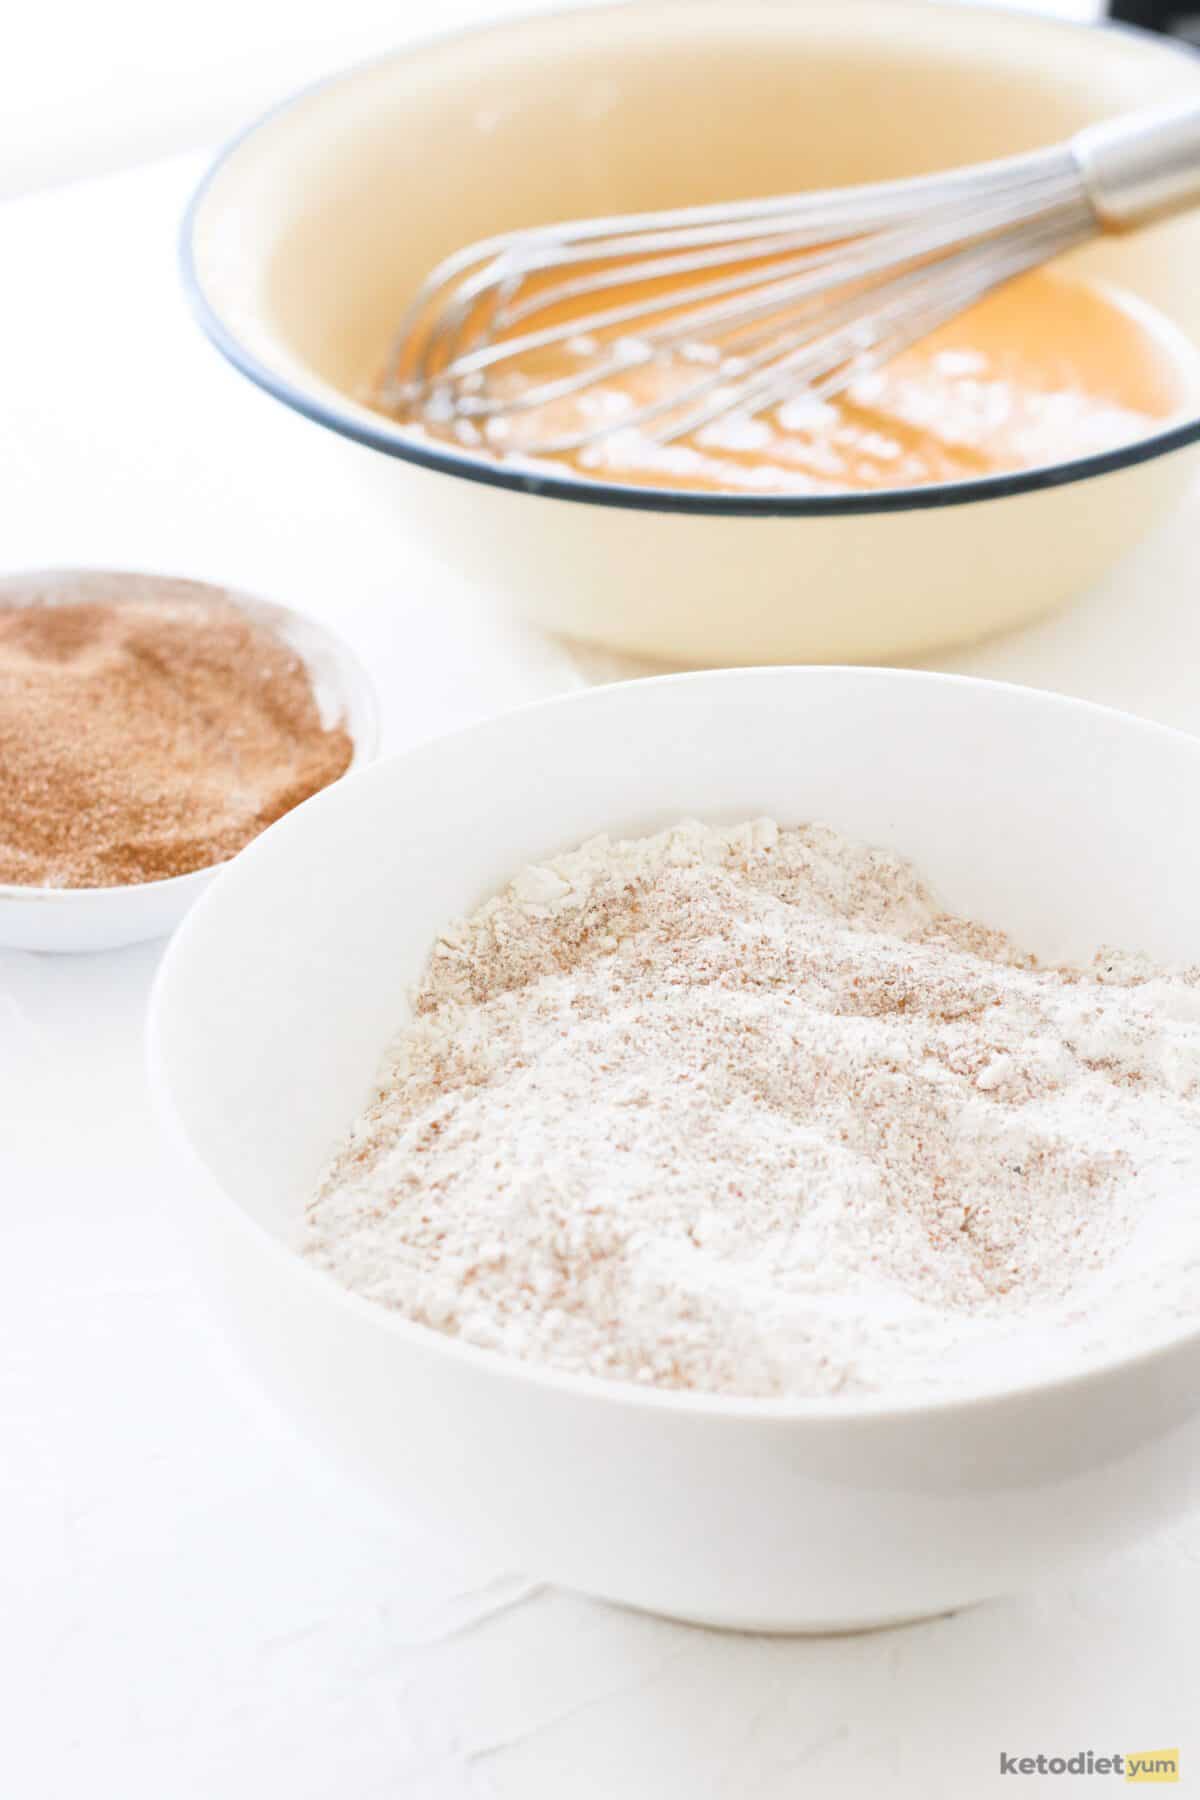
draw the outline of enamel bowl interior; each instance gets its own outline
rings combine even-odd
[[[337,76],[272,113],[230,150],[200,194],[185,232],[184,255],[205,324],[238,363],[295,405],[380,447],[411,455],[413,441],[363,404],[405,305],[424,275],[451,250],[502,230],[560,218],[673,207],[909,175],[1014,153],[1061,139],[1090,121],[1176,95],[1200,95],[1200,59],[1143,34],[1072,26],[1011,12],[884,0],[703,0],[687,6],[657,3],[531,18],[432,42]],[[1111,280],[1158,308],[1195,343],[1200,343],[1200,213],[1083,248],[1061,266]],[[440,465],[468,471],[479,461],[452,452]],[[776,501],[777,510],[804,512],[803,498]],[[723,496],[727,510],[753,501]]]
[[[251,1366],[303,1429],[395,1503],[463,1524],[520,1568],[587,1591],[708,1622],[788,1628],[880,1623],[1004,1591],[1161,1521],[1185,1503],[1200,1470],[1200,1347],[1195,1329],[1164,1321],[1164,1344],[1144,1354],[1126,1350],[1078,1374],[1009,1377],[1002,1390],[931,1403],[877,1396],[790,1402],[666,1393],[541,1370],[426,1329],[346,1292],[296,1254],[306,1193],[369,1093],[377,1063],[438,932],[530,862],[599,833],[648,832],[687,815],[726,823],[767,813],[791,823],[812,818],[911,856],[947,904],[1007,929],[1045,956],[1087,959],[1104,942],[1142,948],[1162,960],[1194,961],[1200,864],[1200,743],[1083,703],[996,684],[881,670],[780,669],[695,675],[616,685],[521,710],[375,765],[318,796],[242,852],[201,900],[168,950],[150,1010],[150,1063],[159,1102],[202,1178],[187,1206],[202,1268]]]
[[[29,571],[0,578],[0,608],[28,604],[61,605],[139,597],[231,601],[304,659],[324,721],[344,723],[355,745],[351,768],[360,767],[374,756],[379,738],[374,692],[361,665],[344,644],[314,620],[277,603],[199,582],[154,574],[91,569]],[[88,951],[108,949],[160,936],[172,930],[221,865],[214,865],[162,880],[100,888],[55,888],[0,884],[0,946],[43,951]]]

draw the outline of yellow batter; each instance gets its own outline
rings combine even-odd
[[[733,413],[670,445],[659,445],[635,429],[621,429],[587,448],[540,460],[606,482],[712,491],[817,494],[951,482],[1074,459],[1149,434],[1196,390],[1195,353],[1149,310],[1092,285],[1039,271],[1013,281],[832,401],[795,398],[754,417]],[[424,431],[485,455],[518,456],[542,438],[582,430],[678,389],[689,368],[678,360],[669,365],[643,364],[549,408],[494,420],[484,430],[419,420]],[[540,353],[536,368],[507,364],[500,379],[510,394],[581,368],[593,350],[571,342]]]

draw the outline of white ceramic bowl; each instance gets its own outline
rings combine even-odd
[[[159,1104],[202,1175],[188,1203],[201,1263],[250,1365],[300,1426],[397,1503],[460,1521],[518,1567],[590,1593],[710,1624],[772,1629],[854,1628],[928,1614],[1021,1586],[1171,1518],[1200,1487],[1200,1329],[1069,1376],[932,1404],[869,1399],[786,1402],[671,1394],[546,1371],[452,1340],[344,1291],[292,1249],[310,1183],[368,1092],[378,1060],[438,930],[532,860],[601,831],[649,831],[688,814],[725,822],[767,812],[791,822],[815,819],[913,856],[950,904],[1007,928],[1044,954],[1085,956],[1104,941],[1194,961],[1200,948],[1200,741],[1095,707],[1017,688],[925,674],[849,669],[783,669],[686,676],[605,688],[522,710],[366,769],[272,826],[217,879],[169,948],[150,1007],[150,1063]]]
[[[365,672],[346,646],[315,620],[278,604],[205,583],[152,574],[90,569],[29,571],[0,578],[0,607],[27,604],[34,595],[38,604],[55,605],[137,596],[231,601],[302,657],[309,672],[324,720],[344,723],[355,745],[351,768],[359,768],[375,755],[378,737],[375,697]],[[115,948],[170,932],[216,872],[216,864],[172,878],[135,884],[94,888],[51,888],[0,883],[0,946],[37,951],[91,951]]]
[[[343,74],[275,110],[225,152],[199,191],[184,228],[184,276],[203,328],[241,371],[299,414],[335,433],[404,536],[415,536],[486,591],[553,629],[670,662],[879,661],[917,654],[1024,622],[1084,589],[1139,537],[1190,476],[1192,454],[1165,455],[1200,438],[1200,400],[1139,443],[1016,475],[872,494],[790,498],[612,486],[530,473],[420,440],[363,404],[402,312],[422,276],[452,249],[501,229],[558,218],[709,201],[911,174],[1058,141],[1088,121],[1172,95],[1200,95],[1200,60],[1164,39],[982,8],[904,0],[646,0],[641,4],[525,19],[411,48]],[[1194,344],[1200,343],[1200,213],[1083,249],[1060,266],[1111,280],[1160,309]],[[315,493],[330,446],[309,430]]]

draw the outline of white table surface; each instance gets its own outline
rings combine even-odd
[[[1050,1754],[1176,1745],[1194,1762],[1200,1516],[1071,1582],[917,1627],[838,1641],[772,1640],[710,1634],[588,1602],[489,1565],[469,1542],[436,1542],[345,1483],[262,1402],[210,1319],[173,1226],[172,1192],[185,1177],[151,1117],[141,1063],[141,1017],[159,946],[76,959],[0,952],[0,1794],[7,1800],[459,1800],[777,1800],[810,1792],[843,1796],[987,1795],[998,1782],[999,1751]],[[500,616],[397,541],[329,460],[317,486],[308,428],[229,372],[194,331],[176,287],[173,239],[182,202],[202,165],[190,157],[0,208],[0,569],[94,562],[220,578],[306,607],[342,630],[373,670],[384,704],[389,749],[595,675],[558,646]],[[1051,623],[939,665],[1054,686],[1200,731],[1195,559],[1200,493],[1099,592]],[[1019,1792],[1062,1791],[1049,1777],[1021,1781]]]

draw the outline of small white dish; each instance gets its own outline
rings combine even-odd
[[[211,584],[154,574],[88,569],[19,572],[0,578],[0,608],[36,602],[48,605],[119,599],[124,596],[218,599],[233,603],[305,660],[325,723],[343,722],[353,741],[352,770],[373,759],[379,736],[374,692],[361,665],[344,644],[316,621],[287,607]],[[0,883],[0,947],[42,951],[94,951],[118,947],[167,934],[172,930],[221,865],[211,865],[170,879],[101,888],[52,888]]]
[[[400,1507],[458,1523],[510,1565],[585,1592],[710,1624],[773,1630],[855,1629],[930,1614],[1030,1585],[1171,1519],[1200,1492],[1200,1322],[1163,1321],[1162,1341],[938,1400],[867,1396],[787,1401],[664,1392],[541,1369],[419,1326],[340,1287],[295,1251],[306,1199],[329,1151],[357,1114],[437,933],[523,866],[596,834],[650,831],[687,815],[727,823],[766,812],[791,823],[814,819],[910,856],[949,905],[1004,928],[1046,957],[1085,958],[1107,941],[1174,963],[1200,957],[1200,740],[1073,700],[1004,685],[904,671],[782,668],[623,683],[524,709],[380,763],[320,794],[248,847],[212,885],[168,949],[150,1006],[149,1055],[155,1096],[199,1175],[177,1189],[195,1226],[196,1262],[256,1374],[303,1429]]]

